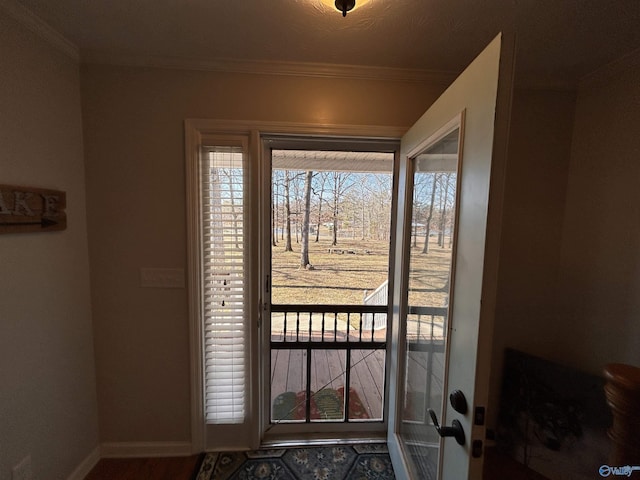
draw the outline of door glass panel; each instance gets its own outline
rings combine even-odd
[[[451,286],[452,258],[455,241],[456,197],[459,135],[460,129],[456,128],[410,161],[413,171],[413,193],[408,274],[408,305],[406,321],[406,347],[404,395],[400,431],[417,478],[432,479],[437,475],[440,441],[427,411],[432,408],[442,420],[444,383],[447,361],[446,350]]]
[[[271,148],[271,264],[269,297],[271,365],[271,433],[314,432],[319,428],[350,431],[349,422],[358,423],[358,429],[376,431],[383,429],[387,329],[389,256],[391,241],[394,155],[391,151],[301,150]]]

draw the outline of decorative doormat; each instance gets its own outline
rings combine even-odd
[[[326,388],[311,394],[310,407],[311,407],[310,416],[311,420],[343,420],[344,387],[336,389]],[[289,420],[306,420],[306,391],[298,392],[285,392],[277,396],[273,402],[273,417],[276,421]],[[349,419],[366,419],[370,418],[356,390],[349,388]]]
[[[207,453],[197,471],[194,480],[251,480],[255,479],[282,480],[389,480],[395,478],[387,447],[384,443],[371,444],[326,446],[322,447],[261,450],[245,452],[225,452]]]

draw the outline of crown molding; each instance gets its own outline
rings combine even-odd
[[[213,72],[322,78],[346,79],[439,85],[447,88],[457,77],[459,73],[454,72],[358,65],[320,63],[253,60],[241,60],[226,58],[210,60],[201,60],[176,57],[152,56],[144,56],[129,54],[121,54],[103,51],[81,50],[81,63],[92,65],[105,65],[129,67],[158,68],[193,71],[206,71]],[[515,82],[517,88],[566,91],[575,90],[577,81],[551,76],[542,76],[537,74],[519,76]]]
[[[56,30],[26,7],[16,0],[0,0],[0,8],[4,10],[13,18],[26,28],[39,36],[49,44],[76,62],[80,62],[80,56],[78,47]]]
[[[99,51],[87,51],[83,50],[81,56],[83,63],[121,66],[159,68],[219,72],[239,73],[263,75],[274,75],[321,78],[336,78],[440,84],[447,87],[456,77],[457,73],[413,69],[393,68],[370,66],[318,63],[228,59],[202,60],[173,57],[153,56],[143,56],[111,53]]]
[[[214,119],[190,118],[185,120],[185,131],[190,135],[214,135],[218,134],[249,135],[253,132],[270,135],[290,135],[359,137],[371,139],[398,139],[404,135],[409,128],[408,126],[358,125],[350,125],[344,124],[265,121],[226,120]]]

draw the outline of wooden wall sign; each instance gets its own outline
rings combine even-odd
[[[66,229],[66,193],[61,191],[16,186],[0,185],[0,233],[41,232],[62,230]]]

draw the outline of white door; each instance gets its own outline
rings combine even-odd
[[[399,189],[397,262],[394,274],[392,354],[394,372],[390,387],[391,398],[388,442],[397,477],[406,478],[458,480],[481,478],[488,392],[502,197],[509,116],[514,42],[499,34],[402,138]],[[453,434],[461,430],[465,435],[441,437],[439,433]],[[456,411],[450,397],[455,390],[456,394]],[[437,431],[436,424],[449,427]],[[461,397],[466,400],[467,408],[463,408]]]

